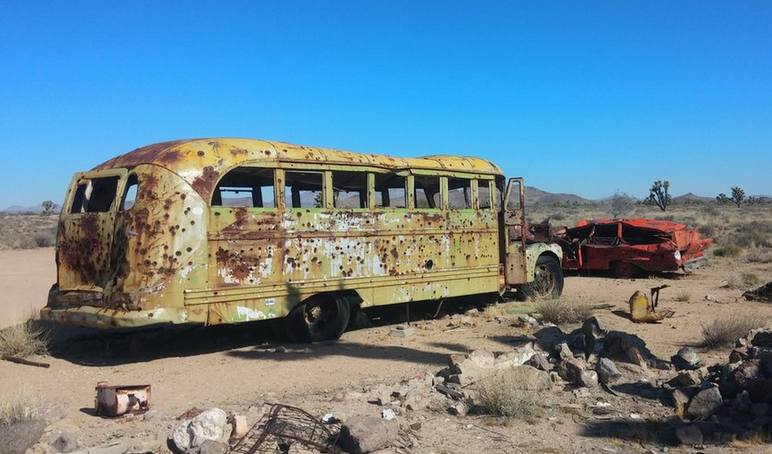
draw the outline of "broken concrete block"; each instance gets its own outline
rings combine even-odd
[[[371,452],[390,447],[394,441],[398,440],[399,434],[399,425],[394,421],[388,421],[382,418],[373,416],[355,416],[348,419],[342,427],[340,431],[339,442],[340,446],[347,452],[358,454]]]

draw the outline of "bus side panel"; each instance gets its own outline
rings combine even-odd
[[[335,210],[311,209],[279,211],[246,208],[214,207],[210,211],[209,270],[210,290],[191,294],[185,305],[217,304],[209,323],[219,323],[280,317],[286,315],[292,307],[313,294],[354,289],[363,300],[363,306],[380,305],[498,291],[498,234],[495,211],[385,210]]]

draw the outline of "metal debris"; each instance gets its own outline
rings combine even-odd
[[[325,424],[317,418],[305,411],[299,408],[281,404],[271,404],[270,409],[229,452],[236,454],[274,453],[278,452],[289,453],[307,452],[334,453],[339,453],[340,449],[336,445],[338,437],[338,428],[333,424]]]
[[[128,413],[143,413],[149,409],[151,392],[151,385],[145,385],[112,386],[105,382],[98,382],[96,388],[95,410],[97,415],[110,417],[119,416]]]

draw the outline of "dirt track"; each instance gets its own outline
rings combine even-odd
[[[423,371],[434,373],[445,365],[449,353],[484,347],[496,351],[506,351],[524,331],[494,321],[495,308],[472,319],[476,326],[448,326],[448,319],[417,321],[416,335],[403,339],[390,336],[388,325],[345,333],[340,343],[295,347],[288,344],[286,352],[273,352],[278,341],[255,331],[268,329],[265,325],[174,333],[143,335],[144,345],[137,345],[124,336],[107,341],[92,336],[62,347],[55,357],[42,358],[52,364],[48,370],[0,362],[0,401],[6,394],[28,389],[54,405],[64,419],[58,424],[77,426],[82,444],[96,444],[116,435],[141,434],[135,442],[162,447],[173,417],[193,406],[204,408],[213,406],[245,412],[252,403],[266,401],[293,403],[318,413],[347,411],[339,395],[377,383],[393,383]],[[718,261],[688,277],[624,280],[600,277],[567,277],[564,299],[589,304],[613,304],[615,308],[595,311],[606,327],[638,334],[658,357],[668,359],[679,347],[699,342],[701,324],[726,315],[750,314],[772,321],[772,306],[740,300],[741,291],[721,288],[721,281],[736,270],[729,260]],[[29,308],[45,303],[45,292],[53,279],[53,250],[0,251],[0,292],[3,296],[3,317],[0,324],[6,325],[24,315]],[[94,385],[102,379],[115,384],[153,384],[153,407],[162,415],[152,419],[121,422],[96,418],[88,412],[93,403]],[[546,421],[536,424],[514,421],[504,431],[519,440],[519,448],[510,452],[528,452],[548,435],[555,450],[577,453],[583,443],[598,444],[598,439],[571,440],[583,427],[571,421],[557,425]],[[644,289],[665,283],[672,285],[661,294],[660,306],[675,309],[675,316],[661,324],[637,325],[614,312],[625,310],[627,299],[636,289]],[[425,427],[435,427],[435,434],[422,434],[424,448],[441,446],[448,452],[466,452],[464,437],[449,436],[467,423],[439,424],[451,417],[439,413],[425,422]],[[767,281],[772,275],[769,265],[743,265]],[[725,360],[727,350],[701,353],[708,364]],[[690,302],[673,301],[679,291],[689,292]],[[472,431],[468,433],[470,440],[485,439]],[[709,293],[722,303],[704,301]],[[482,450],[488,443],[480,440]]]

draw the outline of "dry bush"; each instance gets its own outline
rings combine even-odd
[[[755,287],[761,284],[761,280],[756,274],[752,273],[741,273],[741,281],[744,287],[747,288]]]
[[[33,394],[26,391],[12,394],[8,400],[0,401],[0,427],[3,427],[22,422],[30,421],[40,417],[40,409],[41,405],[39,399]]]
[[[717,229],[715,225],[711,224],[706,224],[698,226],[698,231],[701,235],[705,237],[712,238],[716,235],[717,231]]]
[[[772,249],[766,248],[757,248],[746,253],[746,258],[748,262],[765,264],[772,263]]]
[[[48,333],[44,330],[36,326],[36,322],[31,319],[20,324],[2,329],[0,331],[0,356],[10,356],[24,358],[33,355],[47,353],[48,339]]]
[[[739,246],[732,244],[726,244],[717,247],[713,249],[713,255],[720,257],[734,257],[740,254],[742,250]]]
[[[765,326],[766,321],[754,316],[739,316],[737,317],[732,317],[717,319],[707,325],[702,325],[702,346],[708,348],[714,348],[733,345],[736,340],[746,335],[750,330]]]
[[[546,322],[553,323],[557,325],[577,323],[584,321],[592,315],[591,309],[585,305],[576,303],[570,303],[560,299],[549,299],[536,301],[535,309],[541,316],[541,321]]]
[[[675,301],[680,302],[688,302],[690,299],[690,293],[684,290],[680,290],[676,295],[674,299]]]
[[[525,419],[535,417],[541,414],[543,410],[541,406],[538,392],[518,389],[522,384],[518,382],[518,377],[514,374],[498,373],[484,378],[477,383],[477,390],[479,394],[479,401],[481,410],[488,414],[499,416],[512,417]]]

